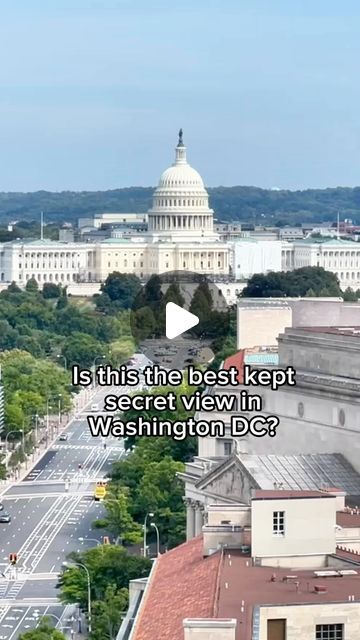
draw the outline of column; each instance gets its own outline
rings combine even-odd
[[[188,498],[183,498],[186,506],[186,537],[187,541],[191,540],[195,535],[195,509],[193,505],[193,501]]]
[[[199,536],[202,532],[203,522],[203,504],[197,501],[195,504],[195,536]]]

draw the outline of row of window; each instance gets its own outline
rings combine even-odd
[[[22,254],[25,259],[36,258],[40,260],[46,258],[52,259],[53,258],[71,258],[75,259],[76,257],[80,257],[80,254],[76,252],[32,252],[26,252]]]
[[[61,262],[59,264],[55,262],[52,264],[47,264],[43,263],[41,267],[41,264],[37,262],[35,267],[35,263],[30,263],[25,262],[24,267],[26,269],[31,268],[29,269],[34,269],[34,268],[38,269],[43,268],[41,269],[56,268],[74,269],[76,268],[76,264],[74,262],[70,264],[67,261],[65,264]],[[22,270],[23,266],[21,262],[19,262],[18,268]],[[78,263],[77,265],[78,269],[80,267],[80,263]]]
[[[54,275],[50,273],[51,274],[26,274],[25,280],[35,279],[39,282],[59,282],[57,281],[65,282],[69,282],[71,281],[76,282],[79,278],[79,274],[75,273],[71,274],[67,274],[61,273],[62,274],[55,273]],[[22,281],[22,274],[19,274],[19,280]],[[4,274],[2,272],[1,276],[1,280],[5,279],[3,278]]]
[[[341,623],[331,624],[316,624],[315,627],[314,640],[344,640],[345,637],[344,632],[344,625]],[[287,620],[279,618],[277,619],[267,619],[267,636],[268,640],[275,638],[281,640],[285,640],[287,635]],[[306,637],[311,637],[307,635]]]
[[[108,268],[112,268],[115,267],[115,268],[119,267],[119,263],[116,261],[115,263],[111,263],[109,260],[108,264]],[[121,267],[128,267],[128,261],[126,260],[125,259],[121,265]],[[137,264],[134,260],[133,264],[133,268],[136,268]],[[140,262],[140,268],[143,268],[143,262]],[[167,265],[168,267],[168,262]]]
[[[207,206],[207,199],[203,198],[204,199],[170,199],[154,198],[154,207],[160,206],[179,207],[184,206],[182,207],[189,206],[187,207],[194,206]]]

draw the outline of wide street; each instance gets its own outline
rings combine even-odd
[[[20,633],[35,626],[37,619],[46,613],[61,618],[57,626],[63,630],[69,638],[73,638],[73,631],[78,632],[78,617],[74,606],[64,607],[58,603],[56,585],[62,562],[71,551],[79,551],[96,544],[96,539],[100,539],[104,532],[92,528],[92,522],[103,514],[103,505],[93,500],[94,482],[105,476],[110,469],[113,462],[121,459],[125,454],[122,441],[112,438],[106,439],[106,447],[103,439],[91,437],[86,420],[86,410],[90,409],[92,403],[99,403],[99,410],[102,410],[104,396],[109,393],[118,394],[130,392],[135,388],[108,388],[98,391],[86,407],[66,427],[67,441],[57,440],[20,482],[15,483],[6,489],[1,499],[5,510],[11,514],[11,524],[0,524],[0,605],[0,640],[16,640]],[[17,553],[18,559],[16,571],[9,564],[9,553]]]

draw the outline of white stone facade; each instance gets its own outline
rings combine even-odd
[[[271,271],[281,271],[282,267],[282,242],[275,240],[257,240],[249,238],[236,241],[232,243],[232,254],[231,261],[233,274],[236,280],[244,280],[258,273],[267,273]]]
[[[0,282],[15,282],[20,285],[25,285],[29,279],[34,278],[40,286],[49,282],[68,284],[75,282],[89,280],[89,271],[90,257],[93,250],[93,246],[82,243],[63,243],[40,239],[31,241],[21,240],[0,244]]]
[[[284,242],[282,248],[282,270],[289,271],[303,267],[312,266],[318,266],[336,274],[339,280],[342,289],[349,287],[355,290],[360,287],[360,243],[339,239],[315,239],[309,238],[305,240],[294,241],[293,243]]]

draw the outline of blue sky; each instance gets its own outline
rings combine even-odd
[[[91,190],[155,184],[161,172],[172,162],[179,126],[183,128],[190,163],[199,170],[208,186],[239,184],[292,189],[360,185],[360,3],[356,0],[172,0],[1,0],[0,12],[0,191],[68,190]]]

